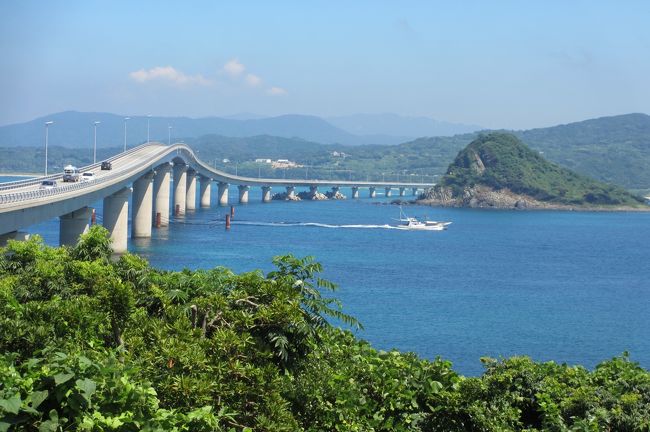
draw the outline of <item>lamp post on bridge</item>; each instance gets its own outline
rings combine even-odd
[[[98,121],[96,121],[92,124],[94,124],[94,141],[93,160],[93,164],[97,163],[96,162],[96,154],[97,134],[97,125],[98,125],[102,122]]]
[[[48,174],[48,126],[54,123],[54,121],[48,121],[46,122],[45,123],[45,176],[49,175]]]
[[[150,124],[151,114],[148,114],[147,117],[147,145],[150,141]]]
[[[171,143],[171,131],[173,127],[170,124],[168,127],[168,145],[172,144]]]
[[[124,152],[126,152],[127,144],[127,121],[130,120],[130,117],[125,117],[124,120]]]

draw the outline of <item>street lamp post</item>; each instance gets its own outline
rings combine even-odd
[[[171,143],[171,134],[172,126],[168,126],[168,145],[172,144]]]
[[[150,141],[150,124],[151,114],[147,115],[147,145]]]
[[[124,120],[124,152],[126,151],[127,145],[127,121],[130,120],[130,117],[125,117]]]
[[[94,124],[94,141],[93,160],[93,164],[96,163],[96,153],[97,135],[97,125],[98,125],[102,122],[98,121],[96,121],[92,124]]]
[[[46,122],[45,123],[45,176],[49,175],[48,174],[48,126],[54,123],[53,121],[48,121]]]

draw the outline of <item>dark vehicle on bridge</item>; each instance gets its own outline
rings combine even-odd
[[[111,170],[112,168],[112,163],[108,161],[105,161],[101,163],[101,170]]]

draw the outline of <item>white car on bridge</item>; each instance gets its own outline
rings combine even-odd
[[[88,182],[96,180],[94,179],[96,178],[94,173],[92,172],[83,172],[80,179],[83,182]]]
[[[52,189],[58,186],[56,180],[44,180],[43,182],[42,180],[40,187],[38,188],[42,190],[47,189]]]

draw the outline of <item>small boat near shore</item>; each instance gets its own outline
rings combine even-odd
[[[446,230],[447,228],[452,222],[430,221],[426,220],[422,221],[414,217],[410,217],[405,214],[400,205],[400,217],[398,220],[403,223],[397,227],[401,229],[414,230],[439,231]]]

